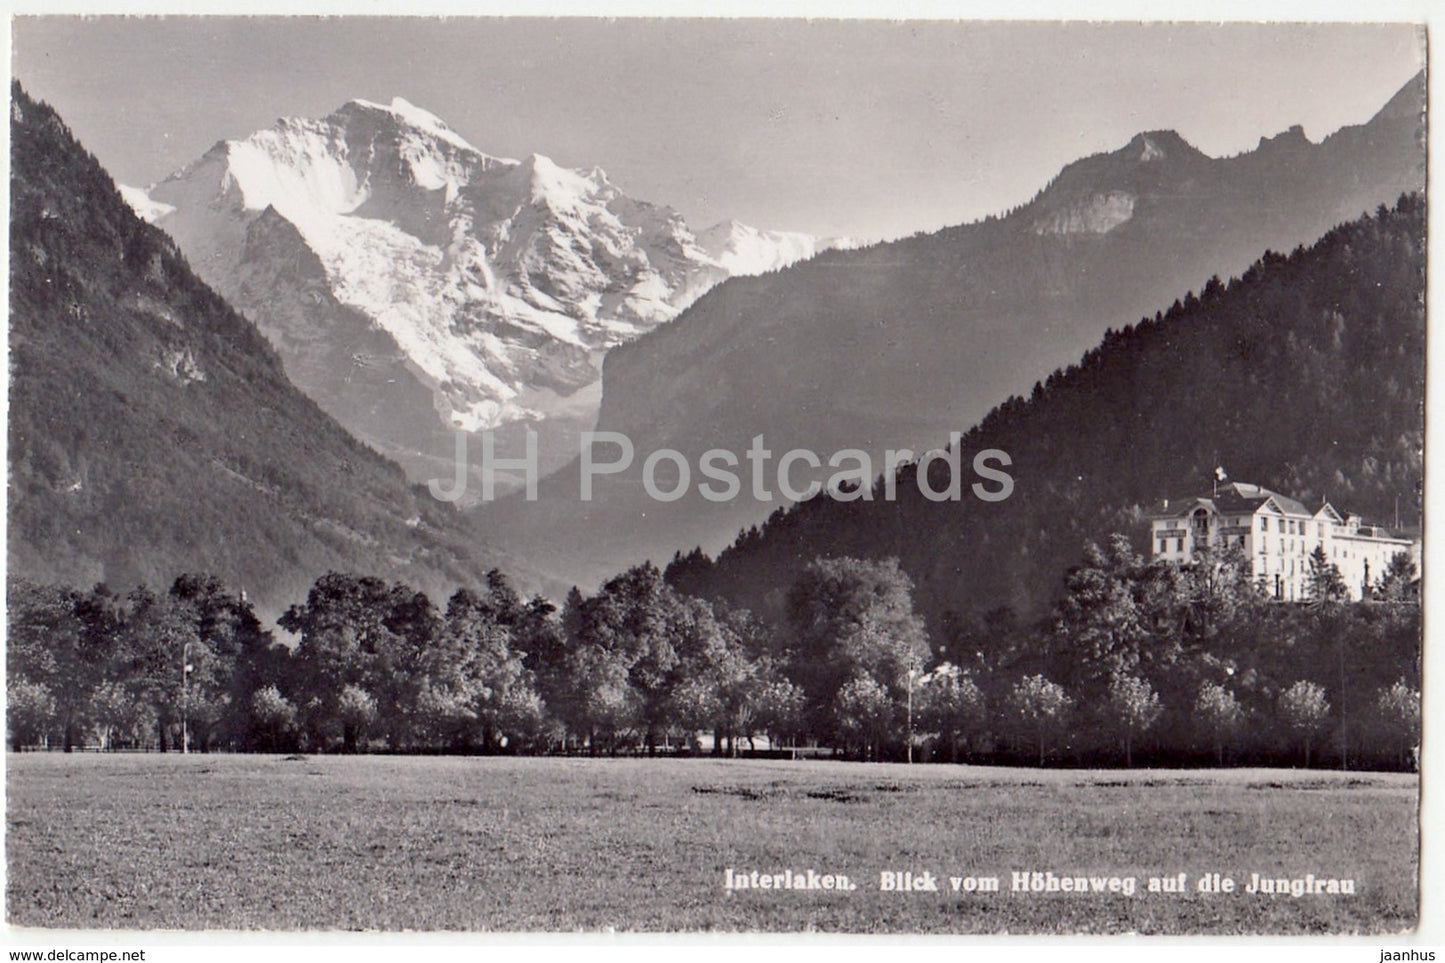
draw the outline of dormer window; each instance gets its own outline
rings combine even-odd
[[[1208,512],[1202,508],[1195,511],[1191,517],[1192,534],[1196,543],[1208,543],[1209,517]]]

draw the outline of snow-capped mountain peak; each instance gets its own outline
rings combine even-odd
[[[571,170],[536,152],[520,160],[486,155],[429,112],[397,96],[389,105],[354,99],[321,119],[287,118],[241,139],[227,140],[145,192],[131,191],[127,200],[171,233],[201,275],[256,322],[279,349],[293,380],[358,434],[404,461],[426,418],[439,435],[452,426],[475,430],[546,418],[562,408],[586,421],[568,397],[597,380],[600,353],[671,319],[726,276],[772,270],[822,249],[809,235],[761,231],[730,221],[696,239],[676,210],[629,197],[598,167]],[[412,384],[406,416],[357,412],[355,353],[341,342],[379,344],[361,355],[393,367],[387,384]]]
[[[400,122],[425,133],[445,141],[455,147],[476,153],[482,153],[453,131],[447,124],[434,114],[409,102],[400,96],[395,96],[388,106],[361,99],[351,100],[342,110],[350,107],[389,113]]]
[[[856,240],[849,238],[818,238],[812,235],[796,232],[760,230],[731,219],[726,219],[701,232],[697,238],[700,247],[732,275],[751,275],[769,272],[812,257],[823,251],[838,248],[848,249],[860,246]]]
[[[601,168],[595,167],[586,172],[561,167],[548,157],[533,152],[521,164],[529,178],[532,201],[536,203],[550,202],[558,210],[572,210],[612,187]]]

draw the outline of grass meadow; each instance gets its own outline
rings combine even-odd
[[[7,756],[7,916],[12,925],[30,927],[220,930],[793,931],[960,933],[1234,933],[1395,932],[1415,926],[1418,780],[1414,775],[1275,770],[1093,772],[801,761],[500,758],[26,754]],[[1354,878],[1355,896],[1199,894],[1196,880],[1215,871],[1245,886],[1251,875]],[[1136,894],[1011,893],[1013,871],[1134,876]],[[854,891],[724,890],[724,870],[847,874]],[[934,873],[941,892],[880,892],[885,869]],[[950,876],[999,877],[1000,893],[951,892]],[[1148,878],[1188,874],[1184,893],[1145,893]]]

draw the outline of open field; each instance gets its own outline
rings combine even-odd
[[[8,756],[7,915],[13,925],[77,928],[523,930],[752,930],[878,932],[1112,932],[1179,933],[1399,931],[1416,923],[1417,776],[1276,770],[1095,772],[775,761],[583,759],[36,754]],[[1355,895],[1201,895],[1196,881],[1214,871],[1246,885],[1251,876],[1354,878]],[[728,870],[847,875],[856,890],[724,890]],[[1015,871],[1138,879],[1136,893],[1011,892]],[[881,871],[931,871],[941,892],[880,892]],[[949,876],[998,877],[1000,892],[952,892]],[[1185,893],[1146,893],[1149,878],[1188,874]]]

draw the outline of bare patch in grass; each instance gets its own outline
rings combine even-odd
[[[1324,791],[1377,787],[1381,784],[1369,779],[1351,778],[1344,780],[1311,780],[1303,779],[1284,782],[1278,781],[1269,781],[1248,783],[1246,787],[1251,790],[1277,790]]]
[[[913,793],[918,791],[920,787],[916,784],[883,783],[874,785],[873,790],[879,793]]]
[[[770,798],[777,795],[777,790],[770,788],[759,788],[745,785],[739,786],[715,785],[695,785],[691,788],[693,793],[703,795],[718,795],[731,796],[751,800],[761,800]]]
[[[842,788],[824,788],[806,792],[807,798],[824,800],[842,803],[852,803],[862,801],[862,797],[855,792]]]

